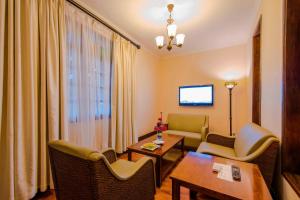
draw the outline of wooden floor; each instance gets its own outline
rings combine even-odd
[[[161,187],[156,189],[156,191],[155,200],[171,200],[172,198],[172,184],[171,180],[168,176],[163,182]],[[43,200],[56,200],[54,191],[52,190],[50,191],[49,191],[39,195],[35,198],[33,199],[38,200],[36,199]],[[188,200],[189,198],[189,190],[185,188],[181,187],[181,200]],[[133,153],[132,156],[132,160],[135,161],[142,157],[142,155],[137,154]],[[127,154],[124,154],[120,156],[120,159],[127,159]],[[198,196],[197,199],[197,200],[208,199],[208,198]]]

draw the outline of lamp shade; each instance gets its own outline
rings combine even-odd
[[[168,36],[171,37],[175,37],[176,36],[176,32],[177,28],[176,24],[169,24],[167,27]]]
[[[184,42],[185,35],[183,34],[180,34],[176,35],[176,42],[177,46],[182,46]]]
[[[226,82],[225,83],[225,87],[227,87],[228,89],[232,89],[238,84],[236,82],[232,81],[228,81]]]
[[[161,48],[162,46],[163,48],[164,42],[164,37],[162,36],[157,36],[155,39],[157,47]]]

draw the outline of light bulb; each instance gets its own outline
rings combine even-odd
[[[162,36],[157,36],[155,39],[157,47],[160,48],[162,48],[164,44],[164,37]]]
[[[175,37],[176,35],[176,31],[177,27],[176,24],[169,24],[167,27],[168,36],[171,38]]]
[[[182,46],[184,42],[185,36],[184,34],[179,34],[177,35],[176,36],[176,42],[177,46],[181,47]]]

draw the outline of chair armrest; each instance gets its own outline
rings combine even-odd
[[[109,162],[110,164],[116,161],[117,159],[116,152],[113,150],[115,149],[109,148],[103,151],[102,152],[102,153],[106,158]]]
[[[146,166],[147,163],[152,163],[153,167],[152,173],[153,171],[154,181],[156,177],[155,176],[155,167],[154,163],[152,159],[148,157],[143,157],[141,158],[136,162],[135,163],[134,169],[134,173],[136,173],[141,169]],[[150,171],[149,173],[151,173]]]
[[[145,185],[147,185],[151,184],[151,181],[153,185],[153,191],[155,194],[156,186],[156,178],[155,167],[154,163],[152,159],[148,157],[143,157],[137,161],[134,166],[131,174],[129,177],[125,177],[128,179],[133,176],[135,175],[139,176],[144,179],[145,170],[147,170],[146,174],[152,173],[153,175],[152,180],[144,180],[146,183],[147,181],[150,182]],[[151,172],[149,168],[149,165],[152,165],[151,170]]]
[[[146,186],[147,186],[147,190],[150,190],[149,185],[153,184],[153,188],[152,189],[154,195],[156,192],[156,179],[155,166],[154,162],[151,158],[147,157],[143,157],[136,162],[136,166],[138,170],[136,171],[136,175],[141,177],[144,181]],[[145,171],[147,171],[146,173],[151,174],[151,173],[153,174],[152,179],[145,180],[145,175]],[[151,169],[149,169],[149,165],[152,165]]]
[[[235,160],[247,162],[251,162],[255,160],[261,156],[269,147],[272,143],[274,143],[278,145],[279,145],[279,140],[277,138],[273,137],[272,137],[268,139],[257,149],[257,150],[250,154],[244,157],[237,157]],[[275,152],[275,155],[277,155],[277,148]]]
[[[155,181],[155,167],[154,163],[152,159],[148,157],[143,157],[136,162],[131,162],[134,163],[134,164],[129,171],[128,170],[125,176],[124,174],[122,175],[117,171],[112,169],[110,166],[111,165],[107,165],[109,169],[116,178],[120,180],[128,180],[134,176],[141,171],[142,171],[143,168],[150,167],[148,166],[149,164],[153,167],[151,167],[154,179]],[[150,173],[152,172],[147,172]],[[128,162],[130,162],[129,160]]]
[[[156,182],[155,165],[153,161],[150,157],[142,157],[136,162],[135,162],[130,174],[127,174],[130,176],[126,177],[122,177],[125,178],[128,180],[133,177],[141,180],[143,184],[139,185],[139,187],[142,187],[146,191],[151,193],[154,194],[156,193]],[[145,174],[147,174],[151,176],[145,176]],[[152,184],[152,188],[151,186]]]
[[[123,198],[120,198],[120,195],[116,195],[112,194],[111,192],[107,193],[103,192],[103,190],[100,191],[104,197],[104,199],[144,199],[142,198],[149,199],[154,199],[155,189],[156,191],[155,170],[155,166],[152,159],[148,157],[144,157],[136,162],[126,161],[123,162],[130,162],[130,164],[124,164],[124,167],[122,167],[122,161],[118,167],[111,167],[115,164],[121,160],[117,161],[111,165],[108,162],[104,155],[99,155],[103,157],[98,161],[97,165],[104,161],[105,166],[109,173],[101,173],[104,179],[97,179],[100,188],[103,184],[108,191],[115,188],[120,189],[123,191],[133,191],[129,194],[122,194]],[[127,196],[130,196],[130,198],[125,198]],[[105,181],[102,180],[109,180]]]
[[[213,133],[209,133],[206,138],[206,142],[215,144],[231,148],[234,148],[235,137],[229,136],[225,136],[218,134]]]

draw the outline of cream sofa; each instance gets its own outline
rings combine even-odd
[[[209,125],[208,120],[208,116],[204,115],[196,114],[184,114],[172,113],[170,114],[169,114],[167,119],[168,125],[168,130],[164,132],[166,133],[176,135],[180,135],[185,136],[184,143],[186,148],[197,149],[201,142],[202,141],[204,141],[208,132]]]

